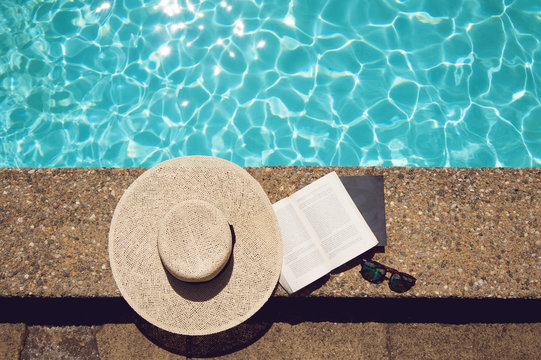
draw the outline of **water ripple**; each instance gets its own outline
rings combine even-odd
[[[88,166],[151,166],[170,157],[195,154],[215,155],[245,166],[278,165],[321,165],[490,166],[541,167],[541,0],[472,1],[423,1],[257,0],[245,1],[147,0],[87,1],[72,0],[23,2],[4,0],[0,5],[0,166],[63,167]]]

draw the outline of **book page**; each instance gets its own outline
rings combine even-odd
[[[326,175],[315,182],[297,192],[290,197],[297,206],[316,234],[319,242],[319,246],[324,252],[324,256],[328,258],[330,265],[330,271],[377,245],[377,240],[352,200],[335,172]]]
[[[273,205],[281,229],[283,244],[283,262],[280,283],[288,293],[294,292],[323,276],[330,271],[328,261],[323,251],[319,248],[317,236],[311,228],[309,224],[289,198],[287,198],[278,202]]]
[[[290,197],[277,202],[273,206],[281,228],[283,243],[283,262],[280,283],[289,293],[295,292],[323,276],[335,268],[363,253],[377,244],[377,240],[339,179],[335,172],[327,175],[298,191]]]

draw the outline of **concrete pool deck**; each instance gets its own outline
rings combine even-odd
[[[186,359],[209,358],[242,359],[360,359],[374,360],[417,359],[425,360],[448,359],[488,360],[497,359],[538,359],[541,352],[541,345],[538,340],[541,329],[540,324],[408,324],[308,322],[292,324],[278,322],[271,324],[248,324],[218,335],[201,337],[163,336],[160,346],[156,345],[156,333],[135,324],[107,324],[96,326],[68,326],[60,327],[30,326],[26,327],[22,324],[0,324],[0,358],[5,359],[143,359]]]
[[[438,168],[263,167],[246,169],[259,181],[274,203],[331,171],[336,171],[340,175],[384,175],[388,245],[383,252],[376,252],[373,258],[387,265],[411,274],[417,278],[417,284],[404,295],[391,292],[386,283],[376,285],[368,283],[359,274],[359,262],[354,260],[312,285],[298,292],[295,297],[416,298],[541,298],[541,186],[541,168]],[[0,223],[2,231],[0,238],[0,297],[82,297],[87,298],[120,296],[110,272],[107,249],[108,232],[112,214],[122,192],[146,169],[136,168],[106,168],[22,169],[0,168]],[[278,286],[274,296],[288,296],[282,288]]]
[[[384,175],[388,247],[374,254],[374,259],[418,277],[417,284],[406,294],[391,293],[386,283],[376,285],[366,282],[358,273],[360,265],[354,260],[293,296],[289,296],[278,286],[274,296],[252,319],[226,332],[202,337],[187,337],[163,332],[138,317],[121,298],[110,272],[107,249],[107,239],[112,213],[122,193],[145,169],[74,168],[70,169],[0,169],[0,308],[0,359],[56,358],[109,359],[143,358],[150,359],[177,359],[211,357],[244,358],[440,359],[537,359],[540,353],[541,318],[537,311],[541,297],[540,169],[263,167],[247,169],[262,185],[273,203],[331,171],[344,175]]]

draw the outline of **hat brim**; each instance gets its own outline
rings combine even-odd
[[[206,335],[226,330],[243,322],[259,310],[272,294],[278,281],[282,262],[282,245],[280,229],[270,201],[258,182],[242,168],[226,160],[203,156],[189,156],[166,161],[148,170],[132,183],[122,196],[113,215],[109,236],[109,255],[113,276],[122,295],[134,310],[149,322],[163,329],[174,333],[188,335]],[[176,279],[165,270],[158,253],[157,240],[160,220],[174,204],[190,199],[199,199],[211,203],[225,215],[230,225],[234,238],[234,243],[231,258],[223,270],[212,280],[202,283],[188,283]]]

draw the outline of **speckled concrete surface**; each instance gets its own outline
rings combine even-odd
[[[226,348],[220,341],[214,342],[211,337],[198,337],[191,340],[191,359],[213,358],[230,359],[304,359],[308,360],[317,359],[382,359],[387,358],[387,337],[386,324],[370,323],[358,323],[304,322],[299,324],[275,323],[259,338],[234,352]]]
[[[538,359],[541,352],[541,344],[538,339],[541,334],[541,324],[464,324],[460,325],[450,324],[429,324],[416,323],[412,324],[388,324],[389,335],[388,339],[389,359],[426,359],[435,360],[440,359],[444,360],[455,359],[465,360],[522,359]]]
[[[386,283],[374,285],[367,282],[358,274],[359,264],[355,260],[336,270],[329,276],[300,291],[296,296],[383,297],[466,297],[541,298],[541,227],[541,169],[408,168],[263,167],[246,169],[263,185],[273,203],[334,170],[340,175],[384,175],[388,242],[385,252],[374,254],[376,260],[413,275],[418,279],[416,286],[407,293],[399,295],[390,291]],[[109,269],[107,253],[107,236],[113,210],[123,192],[145,169],[111,169],[89,168],[59,169],[9,169],[0,169],[0,296],[79,297],[120,296]],[[275,294],[282,297],[286,293],[279,287]]]
[[[95,330],[89,326],[71,326],[61,327],[29,326],[27,332],[24,345],[20,355],[20,360],[41,359],[73,359],[100,360],[95,334]]]
[[[9,360],[14,360],[19,359],[23,346],[24,340],[26,336],[27,328],[25,324],[21,323],[2,323],[0,326],[0,359]]]
[[[19,323],[14,333],[0,332],[0,341],[9,356],[1,359],[190,359],[207,358],[230,359],[384,359],[392,360],[411,359],[425,360],[446,359],[538,359],[541,352],[541,344],[538,340],[541,333],[541,323],[484,324],[480,323],[461,324],[407,323],[372,323],[303,322],[296,324],[277,322],[268,325],[262,333],[260,323],[242,327],[242,331],[199,337],[172,336],[154,339],[134,324],[106,324],[95,326],[27,326]],[[13,335],[18,338],[16,342],[12,341]]]
[[[177,336],[176,353],[169,352],[163,348],[166,339],[161,338],[160,347],[154,343],[147,337],[133,324],[105,324],[96,331],[96,339],[98,351],[100,355],[100,359],[118,360],[131,359],[150,359],[171,360],[175,359],[180,360],[187,359],[183,354],[186,354],[186,337]]]

